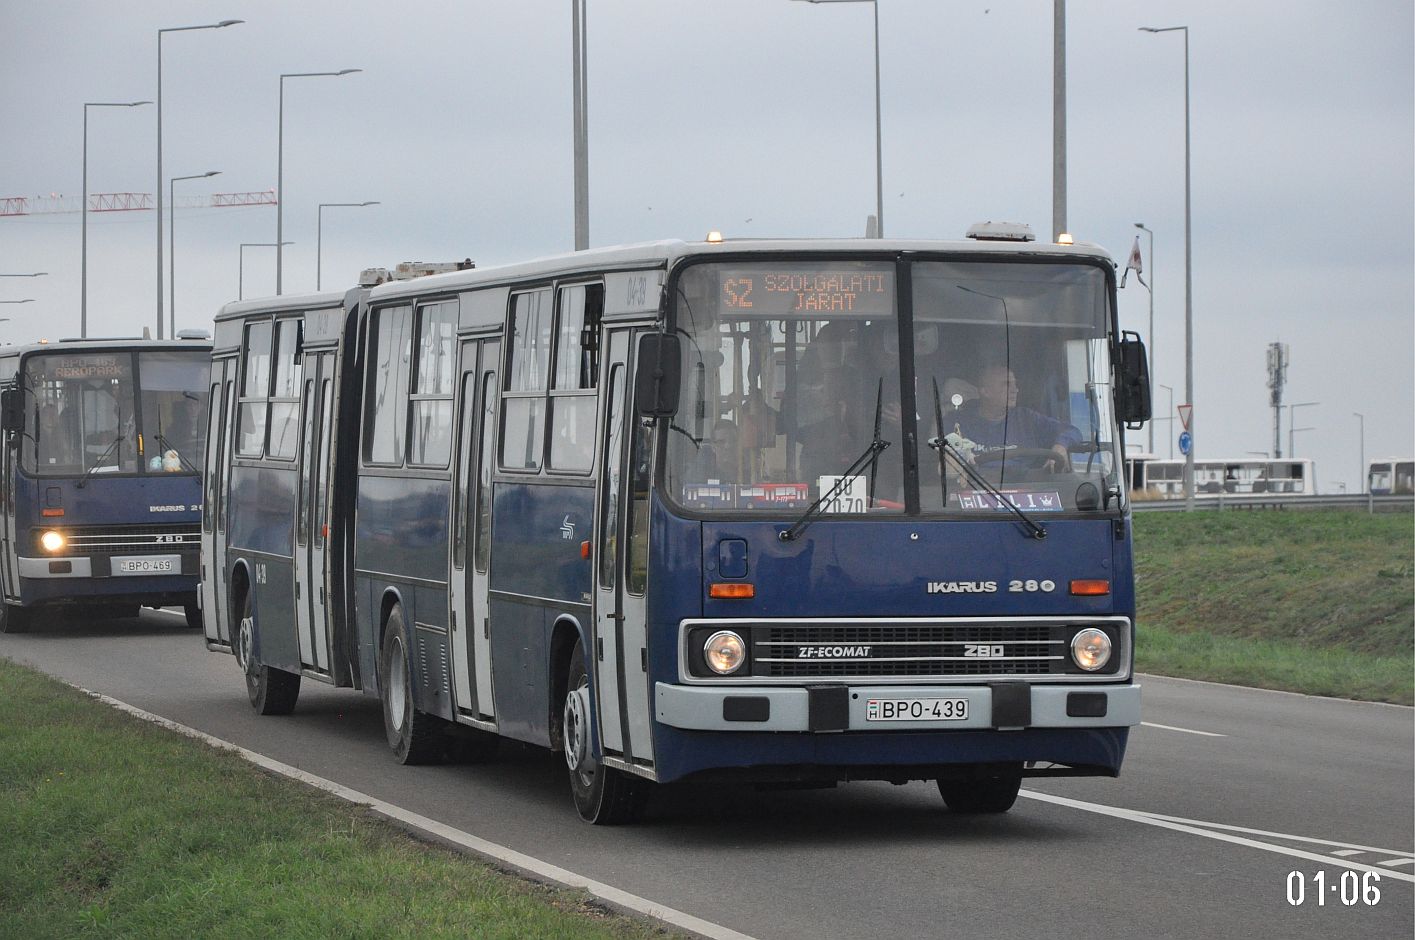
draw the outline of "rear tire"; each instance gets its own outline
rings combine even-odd
[[[401,764],[423,764],[440,762],[446,754],[449,744],[448,725],[443,719],[419,710],[415,706],[409,640],[401,606],[395,605],[388,617],[379,663],[379,684],[387,741]]]
[[[253,614],[252,592],[247,590],[244,596],[236,641],[233,645],[233,651],[245,678],[250,704],[256,713],[262,715],[288,715],[293,711],[299,694],[301,676],[256,662],[255,654],[256,629]]]
[[[1009,766],[1000,768],[987,768],[977,776],[961,779],[938,779],[937,785],[943,799],[950,811],[960,814],[998,814],[1007,812],[1014,805],[1020,789],[1021,779],[1020,767]]]
[[[202,631],[204,624],[202,611],[195,600],[186,603],[183,608],[186,621],[188,627],[196,631]]]
[[[0,601],[0,633],[15,634],[29,632],[32,625],[32,610],[5,603]]]
[[[565,697],[562,710],[564,753],[569,774],[572,795],[580,818],[594,825],[615,825],[634,822],[640,817],[648,799],[649,786],[647,781],[601,764],[593,756],[590,737],[590,703],[583,647],[577,642],[569,664]]]

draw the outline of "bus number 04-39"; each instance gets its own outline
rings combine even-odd
[[[1052,592],[1055,588],[1055,582],[1049,579],[1039,580],[1027,579],[1029,580],[1009,580],[1009,592]]]

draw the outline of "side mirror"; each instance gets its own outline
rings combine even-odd
[[[22,431],[25,423],[24,404],[24,394],[21,388],[14,386],[3,390],[0,394],[0,431],[9,432],[15,432]]]
[[[651,333],[643,336],[640,341],[635,376],[635,409],[639,415],[647,417],[672,417],[678,411],[681,375],[681,346],[679,337],[675,334]]]
[[[1151,418],[1151,394],[1146,351],[1138,333],[1124,331],[1119,346],[1119,384],[1117,390],[1117,403],[1118,417],[1130,428],[1137,428]]]

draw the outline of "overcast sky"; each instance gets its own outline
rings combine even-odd
[[[1069,230],[1125,261],[1139,220],[1155,231],[1155,257],[1144,260],[1155,289],[1154,379],[1184,401],[1184,54],[1182,33],[1142,34],[1137,26],[1190,26],[1195,414],[1200,456],[1240,456],[1273,448],[1264,354],[1272,341],[1292,346],[1286,401],[1321,403],[1297,410],[1297,455],[1315,458],[1322,491],[1360,485],[1358,411],[1364,413],[1366,456],[1415,453],[1415,25],[1409,0],[1138,3],[1073,0],[1068,4]],[[229,29],[168,33],[163,40],[164,177],[220,170],[220,177],[177,183],[179,197],[275,189],[279,74],[361,68],[347,77],[288,79],[285,86],[284,292],[314,290],[318,203],[380,201],[380,206],[324,210],[322,286],[350,286],[364,267],[471,257],[482,266],[559,252],[573,247],[570,0],[465,0],[455,3],[0,0],[0,196],[82,195],[83,103],[156,99],[157,29],[245,19]],[[872,15],[868,3],[811,4],[789,0],[588,0],[591,245],[704,236],[860,235],[875,201]],[[1046,238],[1051,226],[1052,0],[879,0],[886,235],[956,239],[976,220],[1024,221]],[[76,212],[0,218],[0,273],[51,272],[41,279],[0,278],[0,300],[35,298],[34,304],[0,306],[0,342],[79,334],[81,216]],[[240,242],[275,242],[274,207],[178,209],[174,284],[178,327],[203,327],[238,291]],[[156,222],[151,211],[89,215],[89,335],[136,334],[156,321]],[[89,192],[156,191],[156,107],[89,109]],[[274,250],[245,250],[244,295],[274,293]],[[1147,332],[1149,297],[1133,278],[1119,299],[1123,327]],[[1156,424],[1156,451],[1170,454],[1169,424]],[[1156,414],[1166,414],[1170,393],[1155,388]]]

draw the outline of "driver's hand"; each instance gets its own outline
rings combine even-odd
[[[1065,472],[1069,472],[1071,468],[1069,453],[1065,445],[1060,443],[1052,445],[1051,450],[1055,456],[1046,461],[1046,466],[1056,473]]]

